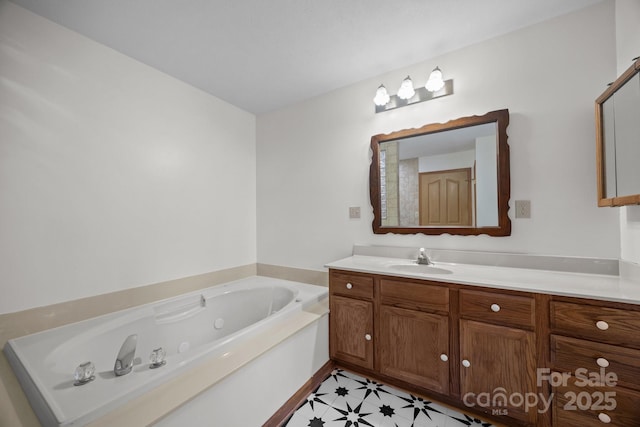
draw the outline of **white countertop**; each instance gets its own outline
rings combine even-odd
[[[428,271],[429,267],[418,266],[415,260],[398,258],[358,255],[355,255],[327,264],[327,268],[359,272],[429,280],[502,289],[595,299],[636,304],[640,304],[640,283],[623,279],[616,275],[592,274],[534,269],[454,263],[435,262],[433,272],[406,271],[406,269],[421,268]]]

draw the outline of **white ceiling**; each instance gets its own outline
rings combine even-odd
[[[443,132],[432,133],[401,139],[398,154],[400,160],[415,158],[438,155],[471,150],[475,150],[477,138],[485,136],[496,135],[497,129],[495,123],[488,123],[479,125],[469,126]]]
[[[418,63],[453,50],[596,3],[603,0],[255,0],[11,0],[23,7],[216,96],[247,111],[257,114],[274,110],[404,66]]]

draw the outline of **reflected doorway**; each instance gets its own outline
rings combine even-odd
[[[419,216],[420,226],[471,226],[473,217],[472,202],[471,168],[458,169],[419,173]]]

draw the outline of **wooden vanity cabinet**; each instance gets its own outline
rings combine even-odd
[[[330,273],[330,351],[332,359],[350,367],[361,368],[364,375],[378,375],[384,381],[414,390],[470,413],[482,411],[487,417],[502,425],[549,427],[640,426],[640,305],[490,288],[372,274],[346,272],[332,269]],[[533,393],[551,403],[550,409],[539,400],[539,406],[526,411],[519,405],[488,407],[473,399],[481,393],[488,393],[493,397],[502,388],[506,396]],[[605,382],[613,379],[606,374],[615,374],[615,385]],[[587,381],[595,375],[596,383]],[[566,381],[559,380],[563,375],[568,376]]]
[[[483,408],[476,404],[472,409],[464,403],[477,404],[471,394],[492,393],[501,386],[509,393],[536,393],[535,370],[538,365],[534,298],[528,294],[487,289],[423,280],[330,270],[330,353],[333,360],[344,363],[350,367],[363,367],[365,375],[377,375],[393,384],[393,380],[407,384],[441,401],[458,406],[464,412],[484,412],[487,416],[507,425],[548,425],[538,419],[535,408],[527,412],[517,407]],[[362,340],[363,334],[371,334],[372,340]]]
[[[635,305],[611,303],[592,300],[554,297],[550,305],[550,343],[551,367],[556,374],[568,373],[572,376],[566,381],[558,381],[554,386],[553,425],[587,427],[607,425],[637,427],[640,423],[640,307]],[[593,377],[593,382],[585,380]]]

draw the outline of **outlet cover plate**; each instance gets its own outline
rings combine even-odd
[[[531,218],[531,202],[528,200],[516,200],[515,203],[515,217],[518,218]]]

